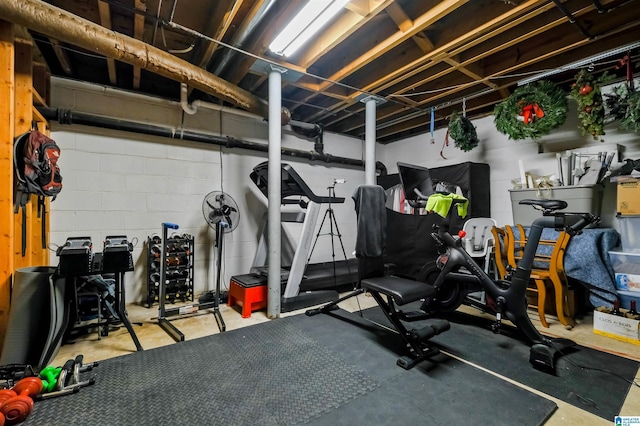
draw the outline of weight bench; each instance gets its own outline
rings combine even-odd
[[[358,259],[358,276],[361,289],[369,292],[402,338],[408,350],[408,354],[398,359],[397,364],[405,369],[410,369],[418,363],[439,353],[438,348],[428,344],[428,340],[434,336],[450,329],[449,321],[440,319],[430,319],[428,324],[422,328],[408,330],[403,323],[427,319],[427,314],[421,311],[404,313],[396,307],[433,296],[436,290],[429,284],[386,274],[382,257],[386,240],[386,220],[385,195],[382,187],[375,185],[363,185],[358,188],[353,196],[356,206],[357,218],[356,255]]]

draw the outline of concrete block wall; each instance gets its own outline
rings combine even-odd
[[[237,229],[225,235],[222,283],[226,288],[232,275],[248,273],[253,261],[267,203],[266,198],[248,178],[254,166],[268,159],[266,153],[237,149],[231,150],[214,145],[81,126],[52,123],[52,136],[62,149],[60,164],[63,177],[63,190],[51,205],[51,265],[58,264],[54,246],[63,244],[67,237],[91,236],[95,252],[102,251],[103,239],[109,235],[125,235],[136,244],[133,253],[135,270],[125,275],[127,303],[146,301],[146,238],[154,234],[161,234],[161,222],[172,222],[181,226],[176,232],[195,236],[195,294],[212,289],[215,284],[215,233],[205,222],[202,211],[202,201],[208,192],[223,190],[238,203],[241,218]],[[267,144],[268,127],[262,118],[249,115],[202,109],[194,116],[184,115],[179,104],[54,78],[52,106],[146,123],[234,137]],[[351,195],[357,186],[364,183],[364,171],[356,167],[313,162],[283,157],[282,161],[290,163],[316,194],[326,195],[333,178],[345,178],[347,182],[336,187],[336,196],[347,198],[345,203],[333,206],[346,251],[350,255],[355,247],[355,214]],[[337,135],[325,134],[325,152],[338,156],[359,159],[363,158],[361,141]],[[311,262],[331,261],[331,236],[320,235]],[[282,145],[289,148],[313,150],[312,142],[299,138],[284,128]],[[294,246],[298,241],[301,224],[285,224],[285,231]],[[322,206],[314,235],[328,233],[328,222],[320,231],[319,226],[326,208]],[[341,250],[336,252],[336,259],[342,258]]]
[[[224,190],[238,203],[241,216],[239,227],[225,237],[222,284],[227,286],[231,276],[248,272],[252,264],[266,207],[266,198],[248,178],[254,166],[267,159],[266,153],[237,149],[230,150],[213,145],[79,126],[52,124],[53,136],[62,148],[61,164],[65,188],[51,206],[51,243],[62,244],[68,236],[92,236],[95,251],[101,251],[102,241],[107,235],[124,234],[137,242],[134,252],[135,271],[126,274],[127,302],[140,302],[146,298],[146,258],[144,242],[149,235],[161,232],[161,222],[173,222],[180,225],[178,232],[192,234],[196,241],[194,281],[196,292],[212,289],[215,283],[213,233],[202,217],[202,200],[209,191]],[[640,158],[640,145],[636,134],[617,132],[612,124],[606,128],[605,145],[579,134],[574,106],[572,102],[567,123],[539,141],[513,141],[495,130],[492,115],[474,121],[481,145],[467,154],[450,144],[443,152],[446,159],[440,157],[446,129],[436,130],[434,145],[428,132],[428,119],[425,114],[425,133],[390,145],[377,145],[377,158],[394,174],[397,160],[431,168],[468,161],[489,163],[491,171],[491,215],[500,224],[513,224],[509,191],[512,187],[511,180],[519,177],[518,160],[523,160],[527,171],[539,175],[556,174],[556,154],[569,149],[598,151],[614,144],[622,144],[626,158]],[[52,82],[53,106],[173,128],[178,132],[182,128],[267,144],[269,128],[262,118],[221,108],[217,110],[200,109],[195,116],[184,114],[178,103],[55,78]],[[347,253],[351,254],[355,244],[355,217],[351,195],[357,186],[364,183],[364,171],[357,167],[320,163],[284,157],[281,161],[290,163],[316,194],[326,194],[333,178],[345,178],[347,183],[336,186],[336,196],[347,198],[344,204],[333,206]],[[358,159],[364,158],[362,140],[326,133],[324,140],[326,153]],[[603,205],[605,226],[615,226],[615,186],[607,185]],[[282,146],[312,151],[312,144],[283,127]],[[331,260],[331,237],[320,234],[312,262]],[[297,243],[301,225],[284,224],[291,246]],[[325,210],[323,206],[314,235],[322,233],[318,228]],[[52,252],[50,264],[57,264],[57,259]],[[543,144],[544,152],[538,153],[539,143]]]
[[[479,146],[466,153],[454,146],[453,141],[443,150],[444,160],[440,155],[444,142],[446,129],[435,130],[435,143],[431,144],[431,135],[427,134],[429,127],[429,118],[425,114],[425,134],[378,148],[378,159],[384,162],[391,174],[397,172],[397,161],[431,167],[437,167],[461,163],[468,161],[490,164],[491,194],[491,215],[500,225],[513,223],[510,194],[508,189],[513,189],[512,180],[520,177],[518,160],[522,160],[526,171],[538,176],[557,175],[556,153],[564,154],[568,150],[574,150],[578,152],[597,152],[610,150],[617,144],[622,145],[624,158],[640,159],[640,138],[638,134],[618,131],[615,124],[606,125],[604,142],[580,135],[574,101],[569,101],[569,110],[566,123],[538,141],[526,140],[514,141],[496,130],[493,115],[473,120],[480,141]],[[615,184],[606,184],[602,206],[603,226],[617,227],[615,216]],[[539,153],[539,146],[544,152]]]

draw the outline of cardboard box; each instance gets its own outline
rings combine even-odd
[[[629,177],[625,177],[619,176],[617,179],[617,211],[621,216],[630,215],[640,215],[640,179]]]
[[[597,334],[632,343],[640,346],[640,320],[636,320],[597,311],[594,311],[594,333]]]

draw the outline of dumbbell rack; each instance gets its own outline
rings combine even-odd
[[[169,262],[160,262],[160,274],[161,278],[159,288],[158,304],[159,304],[157,317],[158,323],[177,343],[185,340],[184,334],[175,326],[170,321],[170,317],[178,318],[195,314],[200,311],[208,310],[213,314],[220,331],[223,332],[227,329],[219,309],[219,297],[215,297],[213,302],[183,304],[169,308],[165,307],[165,302],[169,299],[166,295],[165,280],[163,279],[170,268]],[[168,259],[171,252],[169,249],[169,243],[171,239],[167,237],[167,233],[168,229],[177,229],[180,227],[176,224],[164,222],[162,224],[161,254],[160,258]],[[217,232],[218,245],[219,251],[221,248],[220,240],[223,233],[219,229]],[[193,265],[193,259],[191,259],[191,265]],[[218,266],[218,274],[221,272]],[[220,295],[218,290],[216,296]],[[193,295],[193,290],[190,294]]]
[[[164,254],[165,277],[162,281],[160,263],[162,259],[162,238],[156,235],[147,238],[147,307],[151,308],[154,303],[158,303],[161,291],[160,286],[164,283],[164,302],[169,303],[194,301],[193,282],[194,272],[193,268],[194,260],[194,237],[186,235],[174,235],[166,239],[165,256]]]

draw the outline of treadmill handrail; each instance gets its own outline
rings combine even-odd
[[[289,197],[305,197],[310,201],[320,204],[325,203],[332,203],[337,204],[344,203],[345,197],[339,197],[319,196],[313,193],[313,192],[304,181],[290,165],[286,163],[281,163],[281,178],[282,182],[281,193],[282,204],[291,204],[298,203],[298,201],[284,200]],[[267,198],[268,196],[268,160],[255,166],[249,177]]]

